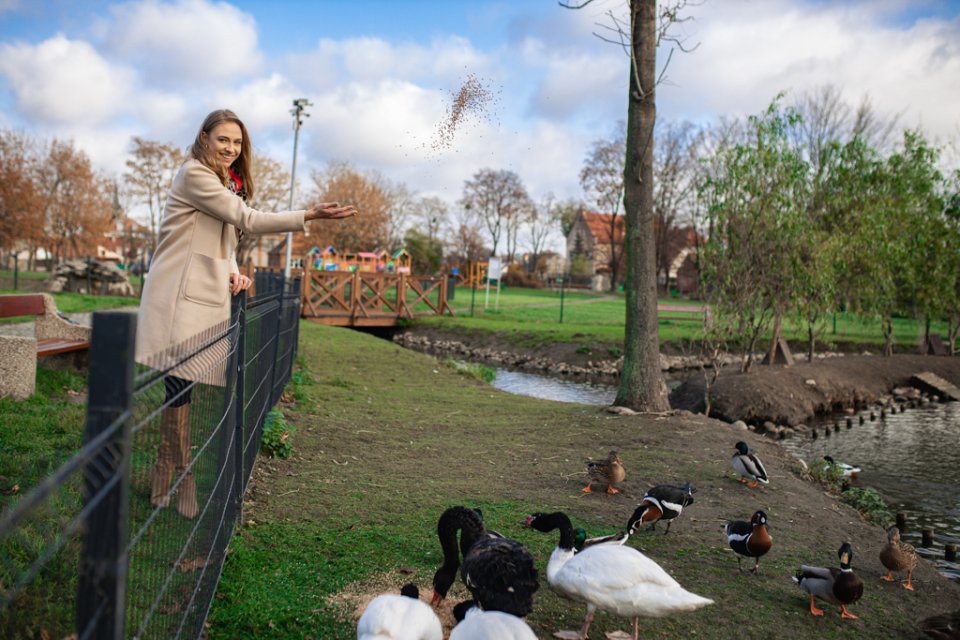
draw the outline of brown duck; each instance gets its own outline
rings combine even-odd
[[[888,569],[888,574],[881,579],[888,581],[894,581],[893,572],[907,571],[907,582],[901,586],[908,590],[914,590],[911,580],[912,572],[918,561],[918,557],[914,547],[907,543],[901,541],[899,529],[894,525],[887,530],[888,542],[881,550],[880,555],[881,564]]]
[[[587,493],[592,492],[591,486],[595,482],[602,482],[607,484],[607,493],[611,494],[615,494],[620,491],[612,485],[623,481],[625,477],[625,470],[621,460],[617,451],[609,451],[609,453],[605,461],[587,461],[586,465],[588,474],[590,479],[587,486],[581,491]]]

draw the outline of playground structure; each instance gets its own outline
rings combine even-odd
[[[304,264],[308,270],[327,271],[333,271],[399,274],[411,274],[411,256],[405,249],[401,249],[391,254],[385,250],[373,252],[339,253],[334,247],[330,246],[322,250],[318,247],[312,248],[305,257]]]
[[[459,265],[451,265],[449,274],[456,280],[456,286],[466,288],[480,287],[486,282],[488,271],[488,262],[484,261],[467,261],[462,267]]]

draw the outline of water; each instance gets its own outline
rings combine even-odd
[[[612,386],[586,382],[580,382],[503,369],[496,369],[496,378],[492,385],[509,393],[565,402],[601,405],[609,405],[613,403],[617,390]]]
[[[853,428],[847,429],[841,424],[840,430],[821,438],[797,437],[780,442],[789,452],[809,462],[830,454],[836,461],[859,465],[863,470],[854,482],[855,486],[874,488],[883,497],[892,513],[905,513],[907,525],[902,537],[916,547],[921,554],[935,561],[941,573],[955,579],[960,578],[960,565],[944,562],[943,557],[943,544],[960,542],[960,495],[957,488],[960,483],[960,449],[957,445],[960,428],[960,401],[941,404],[932,403],[860,425],[855,417]],[[929,551],[920,548],[922,528],[934,528],[935,544]],[[834,420],[830,420],[813,426],[823,427],[834,424]]]

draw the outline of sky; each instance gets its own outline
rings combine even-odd
[[[306,97],[311,103],[298,140],[297,175],[301,191],[307,190],[310,174],[333,162],[348,162],[360,171],[372,171],[419,194],[457,202],[466,180],[482,169],[514,171],[534,199],[582,197],[578,175],[592,142],[611,137],[626,114],[629,62],[622,48],[598,36],[610,33],[611,16],[625,17],[625,0],[595,0],[580,11],[562,8],[555,0],[181,0],[0,0],[0,128],[23,130],[41,138],[71,139],[104,173],[122,176],[133,136],[186,148],[209,110],[230,107],[245,121],[256,151],[290,166],[293,153],[292,100]],[[899,116],[902,126],[919,127],[934,141],[960,139],[960,0],[691,0],[677,31],[689,52],[674,54],[657,93],[658,119],[703,123],[762,112],[779,91],[793,97],[832,83],[852,107],[867,96],[880,115]],[[454,97],[467,82],[480,89],[476,108],[468,109],[454,129],[446,128]]]

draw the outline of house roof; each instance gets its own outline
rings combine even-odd
[[[611,214],[606,214],[583,211],[582,216],[586,225],[593,236],[600,244],[610,244],[611,238],[611,223],[614,225],[613,238],[614,243],[619,244],[623,243],[625,232],[625,225],[623,216],[614,216]]]

